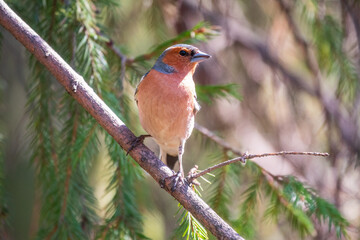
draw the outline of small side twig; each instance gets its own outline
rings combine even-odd
[[[242,156],[234,158],[210,167],[200,172],[195,174],[189,175],[188,179],[190,183],[191,182],[195,179],[204,175],[214,170],[225,166],[233,163],[240,162],[244,163],[249,159],[260,158],[273,156],[294,155],[302,155],[317,156],[326,157],[330,155],[328,153],[314,152],[306,152],[286,151],[281,151],[279,152],[270,153],[256,154],[252,154],[244,153]]]
[[[202,134],[216,143],[223,147],[224,150],[228,150],[239,156],[242,156],[243,154],[242,152],[234,148],[227,142],[205,127],[196,123],[195,124],[194,128],[200,132]]]
[[[106,43],[106,44],[109,48],[110,49],[114,52],[114,54],[118,56],[121,60],[126,59],[127,59],[126,55],[122,53],[119,49],[114,46],[114,43],[112,39],[109,39]],[[103,36],[103,33],[102,35],[99,31],[98,34],[99,36]]]

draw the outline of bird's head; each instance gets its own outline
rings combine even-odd
[[[187,73],[191,70],[193,73],[198,63],[203,61],[211,57],[211,56],[201,51],[197,48],[193,46],[185,44],[178,44],[170,47],[165,50],[160,56],[154,65],[153,69],[163,73],[167,73],[168,74],[176,72],[183,73]]]

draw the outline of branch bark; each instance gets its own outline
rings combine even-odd
[[[126,151],[130,148],[131,142],[135,139],[134,135],[126,126],[96,94],[90,86],[84,81],[83,77],[74,71],[46,42],[17,15],[11,10],[3,0],[0,0],[0,24],[6,29],[38,59],[51,73],[73,98],[93,116],[96,120],[119,144]],[[187,185],[180,182],[175,191],[171,192],[171,181],[163,181],[174,173],[151,152],[145,145],[142,144],[132,150],[130,154],[135,161],[159,183],[164,183],[164,189],[170,194],[192,214],[215,236],[219,239],[244,239],[236,232],[222,219]]]

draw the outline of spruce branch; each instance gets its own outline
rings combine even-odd
[[[359,13],[360,7],[359,3],[355,1],[343,0],[340,2],[343,4],[344,4],[346,10],[350,16],[352,21],[353,22],[356,34],[358,48],[360,52],[360,15]],[[360,60],[358,60],[358,67],[360,68]],[[358,69],[359,72],[360,70],[360,69]]]
[[[6,29],[38,59],[51,73],[76,101],[90,113],[96,120],[117,142],[126,152],[130,147],[135,137],[134,135],[127,127],[95,93],[91,87],[84,81],[83,77],[76,73],[47,43],[17,15],[11,10],[3,0],[0,0],[0,24]],[[171,191],[172,181],[164,181],[164,179],[169,179],[173,176],[173,172],[163,163],[145,145],[141,144],[135,149],[130,154],[135,161],[157,181],[165,184],[165,190],[171,195],[215,236],[222,239],[243,239],[200,198],[196,194],[188,185],[180,183],[174,192]]]
[[[226,184],[226,180],[229,174],[226,168],[223,168],[219,175],[219,178],[218,185],[216,188],[216,194],[214,194],[213,203],[213,208],[218,211],[224,213],[223,211],[219,211],[219,209],[221,205],[227,197],[225,186]],[[227,161],[228,157],[227,152],[226,150],[223,150],[222,162]],[[223,214],[223,216],[228,215],[230,215],[227,213],[229,212],[224,212],[227,214]],[[191,174],[194,175],[194,173]],[[225,218],[228,219],[228,217]]]
[[[297,181],[292,177],[285,176],[278,176],[274,175],[254,162],[250,162],[258,170],[259,174],[257,181],[264,178],[264,182],[261,181],[249,187],[246,193],[256,193],[255,187],[258,188],[261,182],[265,185],[268,191],[272,193],[271,204],[266,212],[266,216],[277,215],[279,209],[285,210],[285,215],[297,228],[302,237],[314,231],[314,227],[307,215],[311,215],[315,214],[316,218],[319,222],[328,219],[330,227],[333,226],[338,237],[347,236],[346,229],[350,224],[345,220],[334,206],[316,195],[311,189],[303,186],[303,184]],[[306,152],[284,151],[271,153],[255,154],[242,153],[231,147],[231,145],[203,126],[196,124],[195,128],[205,136],[223,147],[224,151],[228,150],[240,156],[239,157],[220,163],[204,170],[196,174],[192,173],[188,177],[189,182],[210,172],[218,168],[223,167],[232,163],[258,158],[274,156],[293,155],[302,155],[328,157],[329,153],[313,152]],[[292,200],[293,195],[286,195],[283,190],[291,184],[295,185],[298,191],[295,191],[299,198],[305,195],[307,196],[306,200],[311,206],[311,210],[307,209],[299,209],[296,205],[296,201]],[[242,215],[240,226],[245,229],[245,232],[250,229],[248,219]],[[248,197],[247,205],[255,202]],[[254,207],[245,206],[245,209],[253,209]],[[242,223],[243,220],[248,222]]]
[[[353,25],[356,35],[358,51],[360,51],[360,4],[355,1],[343,0],[341,3],[345,12],[347,12],[347,15],[349,15]],[[360,109],[360,91],[358,86],[354,100],[355,98],[352,115],[355,119],[357,115],[358,116]],[[356,70],[358,78],[360,78],[360,58],[357,58],[356,63]]]
[[[311,72],[314,78],[316,86],[319,88],[319,83],[322,79],[321,78],[321,74],[315,55],[310,46],[308,42],[305,38],[301,33],[293,18],[291,14],[292,10],[288,4],[283,0],[277,0],[280,9],[285,15],[286,20],[295,40],[302,50],[305,57],[305,62],[308,68]]]

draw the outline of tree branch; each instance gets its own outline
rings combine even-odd
[[[319,156],[326,157],[330,155],[328,153],[312,152],[304,152],[286,151],[282,151],[280,152],[269,153],[257,154],[250,154],[244,153],[242,156],[225,161],[210,167],[198,173],[191,175],[190,174],[189,180],[190,182],[195,179],[204,175],[214,170],[225,166],[234,163],[241,161],[240,162],[244,163],[249,159],[260,158],[274,156],[295,155],[302,155]]]
[[[239,157],[225,161],[210,167],[202,171],[197,173],[193,172],[188,177],[189,182],[210,172],[218,168],[240,161],[245,164],[245,160],[256,158],[266,157],[271,156],[294,155],[304,155],[319,156],[326,157],[330,155],[328,153],[312,152],[306,152],[284,151],[272,153],[256,154],[255,155],[246,153],[242,153],[238,150],[234,148],[227,142],[212,132],[208,129],[196,123],[195,124],[195,129],[196,129],[205,136],[215,142],[219,145],[223,147],[224,150],[228,150],[239,156]],[[266,170],[259,166],[262,170],[267,172]]]
[[[194,128],[210,139],[215,142],[221,146],[226,150],[229,150],[235,154],[239,156],[242,156],[243,154],[242,152],[234,148],[227,142],[222,139],[208,129],[203,126],[196,123],[195,124]]]
[[[0,0],[0,24],[6,29],[36,57],[51,73],[76,101],[92,115],[96,120],[121,146],[126,151],[130,148],[131,142],[136,138],[133,134],[125,125],[95,93],[91,87],[84,81],[83,77],[76,73],[49,45],[18,16],[9,8],[3,0]],[[168,167],[157,158],[153,152],[148,149],[145,145],[141,144],[133,150],[130,154],[135,161],[158,182],[164,182],[165,190],[170,194],[192,214],[215,236],[220,239],[243,239],[222,219],[187,185],[180,182],[174,192],[171,192],[171,181],[163,181],[174,174]]]

